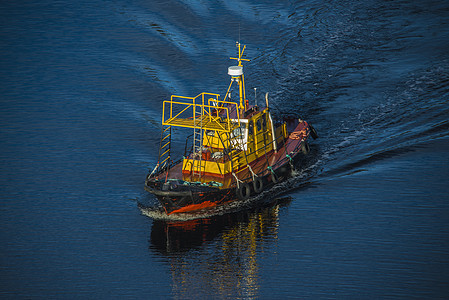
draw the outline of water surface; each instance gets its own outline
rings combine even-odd
[[[449,188],[449,4],[444,1],[221,1],[214,3],[200,0],[158,1],[72,1],[9,1],[0,4],[0,192],[2,203],[0,207],[0,295],[4,298],[200,298],[376,298],[446,298],[449,285]],[[247,45],[245,75],[250,102],[255,101],[252,88],[257,87],[257,101],[262,104],[264,92],[269,92],[273,115],[296,114],[311,122],[320,134],[307,161],[297,167],[296,176],[255,201],[188,222],[151,218],[141,212],[139,204],[157,205],[156,199],[142,190],[144,177],[157,161],[162,103],[173,94],[194,96],[203,91],[225,94],[229,79],[227,73],[238,40]],[[182,153],[185,139],[180,135],[174,139],[174,150]]]

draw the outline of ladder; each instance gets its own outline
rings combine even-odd
[[[166,165],[170,163],[171,153],[171,126],[167,126],[163,125],[161,131],[161,135],[159,153],[158,166],[158,170],[159,170],[163,169]]]
[[[204,173],[205,166],[202,166],[202,158],[203,146],[202,148],[203,140],[203,110],[200,106],[200,112],[194,111],[193,121],[194,120],[193,146],[193,156],[192,175],[198,175],[201,179],[202,173]],[[197,125],[196,118],[198,117],[200,118],[199,127]]]

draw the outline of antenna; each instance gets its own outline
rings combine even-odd
[[[239,39],[238,40],[240,45],[240,21],[239,23]]]
[[[239,87],[240,105],[239,107],[242,111],[247,105],[247,101],[245,93],[245,88],[243,72],[243,68],[242,61],[249,61],[251,60],[242,58],[244,52],[246,48],[246,45],[244,45],[242,50],[242,46],[239,42],[235,42],[238,49],[238,57],[230,57],[230,59],[237,60],[239,65],[235,66],[228,67],[228,73],[231,77],[231,82],[229,86],[228,90],[224,99],[226,99],[229,93],[231,86],[233,82],[237,82]]]
[[[255,106],[257,106],[257,100],[256,93],[257,87],[254,88],[255,96]]]

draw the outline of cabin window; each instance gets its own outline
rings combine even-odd
[[[256,123],[257,131],[260,131],[262,127],[261,126],[261,119],[258,119]]]
[[[238,128],[234,129],[231,136],[233,138],[238,138],[241,134],[241,130],[239,126]]]

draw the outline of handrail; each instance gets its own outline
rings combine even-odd
[[[197,108],[200,108],[200,115],[208,117],[210,123],[214,122],[219,129],[215,130],[229,132],[232,130],[233,126],[231,126],[230,112],[234,105],[237,113],[238,124],[240,127],[240,119],[238,113],[238,103],[219,100],[219,94],[216,94],[204,92],[194,97],[191,97],[172,95],[169,101],[163,101],[163,109],[162,124],[183,127],[192,127],[190,126],[177,125],[172,123],[166,123],[176,119],[187,110],[192,109],[192,116],[194,124],[192,125],[195,127],[197,115]],[[224,122],[225,126],[217,120],[222,120],[219,115],[213,117],[213,110],[217,110],[221,112],[225,111]],[[176,105],[185,106],[180,112],[173,116],[173,110]],[[176,99],[182,99],[191,100],[192,102],[173,101]],[[207,99],[207,106],[205,103],[205,96],[213,96]],[[166,113],[169,104],[169,117],[168,119]],[[212,102],[217,103],[217,105],[210,105]],[[230,105],[232,107],[225,107],[224,104]],[[201,101],[196,100],[201,96]]]
[[[181,96],[175,95],[171,95],[171,101],[173,101],[173,97],[174,98],[189,99],[193,101],[197,98],[199,97],[203,97],[201,98],[204,99],[204,95],[216,96],[218,101],[219,94],[203,92],[198,95],[194,97]]]
[[[235,106],[235,109],[239,126],[240,126],[240,118],[239,114],[238,105],[236,102],[233,102],[222,100],[210,98],[208,100],[208,105],[210,105],[210,102],[216,102],[217,104],[217,106],[212,106],[217,110],[225,109],[224,104],[228,104],[232,109],[232,106]]]
[[[163,104],[164,108],[166,103],[170,103],[170,118],[168,119],[172,119],[175,118],[181,114],[185,111],[191,106],[194,104],[187,104],[189,105],[185,108],[183,110],[173,117],[172,118],[173,104],[183,104],[185,103],[171,102],[173,101],[168,102],[170,101],[164,101]],[[165,122],[164,118],[163,121]]]
[[[191,100],[193,105],[194,105],[193,108],[195,109],[196,102],[195,100],[200,97],[202,98],[202,105],[204,105],[204,96],[207,95],[215,97],[218,99],[220,95],[218,94],[213,93],[203,92],[194,97],[181,96],[175,95],[171,95],[170,102],[176,103],[173,100],[174,98],[185,99]],[[172,107],[171,105],[170,118],[171,119],[172,117]],[[189,104],[184,102],[183,102],[183,104]]]
[[[230,119],[229,114],[229,108],[221,108],[226,111],[225,123],[227,123],[227,127],[222,126],[222,123],[216,121],[221,118],[214,116],[207,111],[211,108],[217,108],[213,106],[198,104],[191,104],[183,102],[167,101],[163,101],[163,125],[167,125],[178,126],[172,123],[166,123],[170,120],[173,120],[190,108],[194,109],[193,110],[191,118],[197,119],[198,117],[195,110],[196,107],[200,107],[202,110],[202,115],[208,117],[209,122],[213,122],[221,128],[216,130],[229,132],[232,128]],[[173,115],[173,104],[178,105],[183,105],[187,106],[174,116]],[[165,107],[170,103],[170,118],[166,118],[165,113]]]

